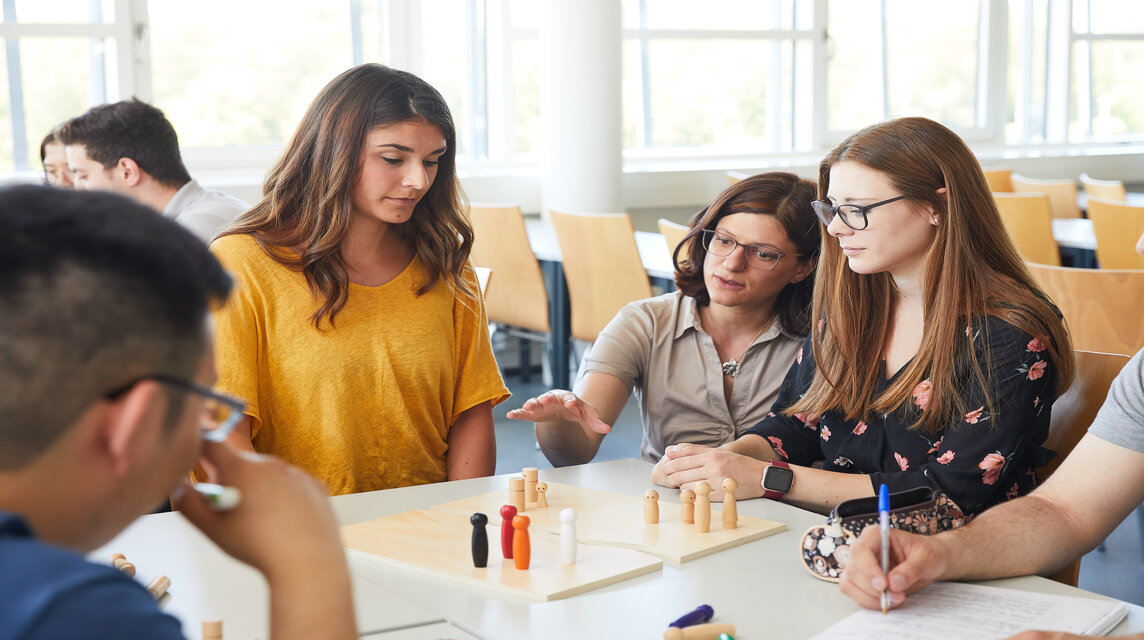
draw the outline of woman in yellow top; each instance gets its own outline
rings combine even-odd
[[[248,400],[247,417],[237,431],[235,443],[279,456],[323,481],[334,495],[493,474],[496,463],[492,407],[509,396],[492,354],[482,301],[468,260],[473,234],[463,212],[462,195],[455,172],[456,134],[448,107],[439,93],[415,75],[370,63],[343,72],[319,93],[267,179],[262,200],[213,243],[212,250],[239,284],[227,305],[216,312],[218,388]]]

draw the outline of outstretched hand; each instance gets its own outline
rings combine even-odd
[[[554,389],[524,402],[520,409],[510,411],[505,415],[510,419],[525,420],[535,422],[543,422],[555,420],[562,420],[580,423],[595,433],[606,434],[610,432],[612,427],[600,419],[598,410],[591,404],[570,391]]]

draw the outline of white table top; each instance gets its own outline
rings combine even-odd
[[[738,502],[740,514],[786,522],[788,531],[675,567],[665,563],[663,570],[563,600],[539,603],[351,557],[358,625],[362,634],[397,629],[381,637],[398,639],[432,637],[445,631],[464,638],[464,632],[483,639],[566,638],[658,638],[669,621],[705,602],[715,607],[716,621],[736,624],[738,639],[811,637],[859,608],[833,585],[811,577],[801,565],[797,545],[805,528],[822,522],[822,516],[772,501],[757,499]],[[143,581],[161,572],[172,579],[171,598],[165,609],[183,618],[187,636],[198,638],[202,619],[222,618],[226,638],[266,638],[267,601],[265,584],[257,573],[224,556],[176,513],[146,516],[91,557],[104,563],[112,552],[123,553],[138,566]],[[505,488],[505,475],[330,498],[340,524],[350,524]],[[541,479],[637,496],[649,487],[650,464],[637,460],[625,460],[541,471]],[[1037,577],[1023,577],[991,582],[999,586],[1066,595],[1101,597]],[[1144,631],[1144,608],[1132,606],[1128,619],[1116,629],[1115,635]],[[660,488],[664,500],[678,502],[677,492]]]
[[[634,234],[638,250],[644,267],[651,277],[674,279],[674,268],[669,250],[662,234],[636,230]],[[531,248],[538,259],[558,262],[562,261],[562,255],[555,231],[551,224],[545,220],[529,217],[525,222]]]
[[[1053,218],[1052,223],[1053,236],[1059,246],[1077,249],[1096,250],[1096,239],[1091,220],[1086,218]]]
[[[657,638],[671,620],[703,603],[713,605],[717,621],[737,625],[736,639],[811,637],[859,608],[832,584],[812,578],[801,565],[797,546],[805,529],[824,520],[822,516],[768,500],[757,499],[738,502],[739,514],[786,522],[788,531],[675,567],[666,563],[661,571],[560,601],[538,603],[464,586],[358,559],[350,561],[354,575],[394,590],[481,637],[502,639],[533,638]],[[332,498],[332,502],[340,522],[347,524],[504,488],[506,481],[504,476]],[[636,459],[541,471],[541,479],[640,496],[649,487],[650,464]],[[991,582],[999,586],[1066,595],[1101,597],[1039,577],[1022,577]],[[1116,634],[1144,631],[1144,608],[1133,606],[1129,618],[1116,629]],[[662,500],[678,502],[677,492],[660,488]]]

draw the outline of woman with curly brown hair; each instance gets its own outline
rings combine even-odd
[[[547,458],[556,465],[580,464],[591,460],[634,389],[639,400],[644,430],[642,458],[657,461],[668,445],[686,441],[716,446],[735,439],[766,414],[810,324],[809,308],[820,236],[812,207],[814,184],[789,173],[772,172],[750,177],[728,188],[693,218],[688,234],[675,251],[677,292],[628,304],[601,333],[586,356],[582,372],[573,391],[553,390],[529,400],[507,417],[536,421],[537,439]]]

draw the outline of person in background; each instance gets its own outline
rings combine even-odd
[[[465,216],[455,164],[457,138],[449,109],[440,94],[416,75],[367,63],[343,72],[319,92],[266,181],[263,199],[212,244],[212,250],[239,282],[238,293],[217,315],[220,388],[250,401],[235,435],[237,444],[282,457],[323,481],[334,495],[490,475],[495,471],[496,448],[491,407],[509,397],[492,352],[487,323],[475,273],[468,260],[473,234]]]
[[[183,225],[205,242],[209,242],[221,231],[232,223],[237,215],[249,208],[245,202],[219,191],[204,188],[190,176],[182,161],[175,129],[159,109],[137,99],[95,106],[85,113],[62,124],[53,133],[64,144],[75,187],[79,189],[112,191],[131,197]]]
[[[43,139],[40,146],[40,156],[44,172],[44,180],[46,185],[68,188],[73,187],[72,175],[68,165],[64,145],[58,141],[53,133],[49,133]]]
[[[744,499],[761,495],[825,513],[844,500],[875,495],[883,483],[893,492],[926,486],[942,491],[969,515],[1033,489],[1036,470],[1051,454],[1041,446],[1048,434],[1051,403],[1073,378],[1072,346],[1059,313],[1035,285],[1005,230],[979,164],[967,145],[946,127],[925,118],[901,118],[860,130],[836,147],[820,164],[817,213],[831,239],[823,243],[813,302],[814,329],[787,376],[771,414],[736,441],[715,449],[692,444],[670,446],[651,476],[658,485],[689,488],[702,479],[717,488],[724,477],[735,477]]]
[[[222,442],[204,442],[211,430],[228,428],[227,411],[237,414],[243,404],[210,389],[215,378],[208,310],[227,297],[232,282],[203,244],[183,228],[125,197],[24,185],[0,190],[0,235],[5,245],[0,267],[0,622],[0,637],[25,639],[183,638],[180,621],[161,611],[143,585],[112,567],[87,561],[83,555],[101,546],[172,493],[180,513],[229,554],[262,572],[269,588],[272,638],[356,638],[350,578],[333,513],[319,483],[277,459],[235,451]],[[214,469],[217,481],[240,489],[242,502],[228,513],[214,512],[188,484],[187,474],[202,454]]]
[[[840,590],[865,608],[879,608],[882,590],[889,590],[891,607],[898,607],[912,594],[939,580],[981,580],[1032,574],[1053,574],[1097,546],[1144,500],[1144,349],[1128,362],[1113,383],[1103,406],[1086,434],[1048,480],[1028,496],[995,507],[963,528],[933,536],[922,536],[891,530],[891,569],[887,574],[881,570],[881,542],[877,531],[864,531],[852,549],[850,563],[842,577]],[[1045,639],[1080,640],[1080,635],[1029,631],[1016,637],[1025,640]],[[1137,251],[1144,256],[1144,234],[1137,242]],[[1144,633],[1129,637],[1144,640]]]
[[[810,327],[810,303],[821,234],[812,207],[815,184],[789,173],[773,172],[750,177],[732,185],[693,218],[688,234],[675,252],[677,292],[628,304],[602,332],[586,356],[581,376],[573,391],[553,390],[525,402],[522,408],[508,413],[509,418],[535,421],[539,447],[555,466],[589,463],[635,388],[640,403],[644,432],[641,457],[654,463],[661,458],[666,446],[686,441],[715,447],[734,440],[766,415],[782,381]]]

